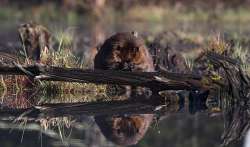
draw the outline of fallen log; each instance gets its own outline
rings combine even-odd
[[[92,102],[66,103],[45,104],[31,107],[24,109],[13,109],[2,107],[0,111],[1,118],[9,117],[22,118],[36,119],[43,118],[47,118],[67,116],[74,116],[85,115],[89,116],[110,115],[135,114],[151,114],[155,113],[161,109],[158,108],[166,107],[168,103],[164,99],[163,97],[158,96],[153,96],[149,99],[141,99],[140,97],[136,97],[131,100],[115,101]]]
[[[164,71],[158,72],[127,72],[123,71],[103,70],[86,70],[75,68],[71,68],[51,67],[37,64],[30,66],[23,66],[16,64],[16,66],[0,66],[0,74],[5,75],[26,75],[33,78],[37,80],[56,81],[74,82],[87,83],[108,84],[112,84],[127,85],[149,87],[152,91],[173,90],[189,90],[203,88],[201,81],[202,78],[198,75],[189,74],[173,73]]]

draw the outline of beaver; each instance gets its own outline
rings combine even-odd
[[[135,32],[125,32],[123,33],[118,33],[112,36],[104,42],[105,43],[101,46],[100,50],[95,57],[94,62],[94,68],[97,69],[108,69],[116,70],[137,71],[152,72],[154,71],[154,67],[152,58],[149,52],[144,43],[143,39],[138,36]]]
[[[112,36],[104,42],[99,51],[95,57],[94,62],[94,69],[112,70],[133,71],[153,72],[155,71],[152,58],[147,48],[144,44],[143,39],[138,36],[136,32],[121,32],[123,33],[118,33]],[[130,115],[108,116],[96,116],[95,119],[96,122],[104,136],[109,140],[117,144],[122,145],[132,145],[137,143],[144,136],[150,125],[153,119],[153,114],[132,114]],[[134,88],[129,86],[125,86],[125,91],[127,91],[124,96],[128,99],[132,99],[133,97],[132,92],[127,92],[133,89],[137,89],[138,87]]]
[[[48,29],[41,25],[36,24],[36,23],[31,22],[29,23],[21,24],[18,29],[20,39],[24,47],[25,51],[25,56],[29,59],[31,59],[37,62],[40,62],[41,56],[42,51],[46,51],[51,48],[51,34],[48,30]]]

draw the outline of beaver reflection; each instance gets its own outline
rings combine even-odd
[[[100,49],[95,58],[94,65],[94,69],[106,69],[117,70],[136,71],[153,72],[154,70],[153,61],[151,56],[145,45],[143,40],[134,32],[127,32],[123,33],[118,33],[112,36],[104,42]],[[110,116],[99,116],[95,117],[96,122],[104,136],[111,141],[117,144],[122,145],[132,145],[137,143],[145,134],[153,119],[153,114],[134,114],[130,115]],[[121,96],[126,98],[124,99],[131,99],[136,92],[130,92],[133,91],[138,91],[139,88],[141,92],[146,92],[146,89],[139,87],[119,86],[125,88],[125,94]]]
[[[117,144],[122,145],[132,145],[137,143],[145,134],[152,121],[154,115],[150,114],[141,114],[139,115],[132,115],[125,117],[127,116],[112,116],[114,117],[108,116],[101,116],[95,117],[95,120],[104,136],[111,141]]]

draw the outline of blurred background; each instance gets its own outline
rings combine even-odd
[[[205,48],[210,39],[215,36],[219,36],[225,40],[236,40],[241,44],[242,48],[249,49],[250,42],[250,14],[250,0],[212,0],[208,1],[192,0],[21,0],[0,0],[0,51],[11,53],[15,53],[22,46],[18,39],[18,34],[17,29],[20,24],[28,22],[34,22],[46,26],[56,39],[62,36],[70,49],[75,55],[86,61],[88,57],[91,48],[101,45],[105,39],[116,32],[129,31],[137,31],[145,40],[149,48],[153,42],[157,40],[160,47],[164,48],[168,46],[173,50],[191,56]],[[210,118],[207,113],[201,113],[193,115],[186,113],[178,113],[176,114],[171,114],[164,120],[158,123],[153,124],[147,134],[136,146],[143,147],[185,147],[215,147],[219,146],[221,142],[220,138],[223,131],[223,118],[220,116]],[[39,126],[33,125],[25,127],[26,131],[16,129],[12,131],[5,129],[6,122],[1,122],[0,127],[0,145],[5,147],[14,146],[26,147],[33,146],[117,146],[110,142],[106,141],[96,126],[91,118],[81,118],[81,123],[74,124],[72,131],[65,128],[66,139],[63,142],[61,136],[52,132],[42,132]],[[242,140],[231,143],[230,147],[237,147],[242,146]],[[11,130],[17,126],[13,125]]]

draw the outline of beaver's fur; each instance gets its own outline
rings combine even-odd
[[[118,70],[137,71],[141,71],[150,72],[154,71],[153,61],[151,55],[150,55],[148,50],[144,44],[144,41],[138,36],[131,32],[127,32],[123,33],[118,33],[112,36],[104,42],[96,56],[94,62],[94,68],[97,69],[107,69]]]

